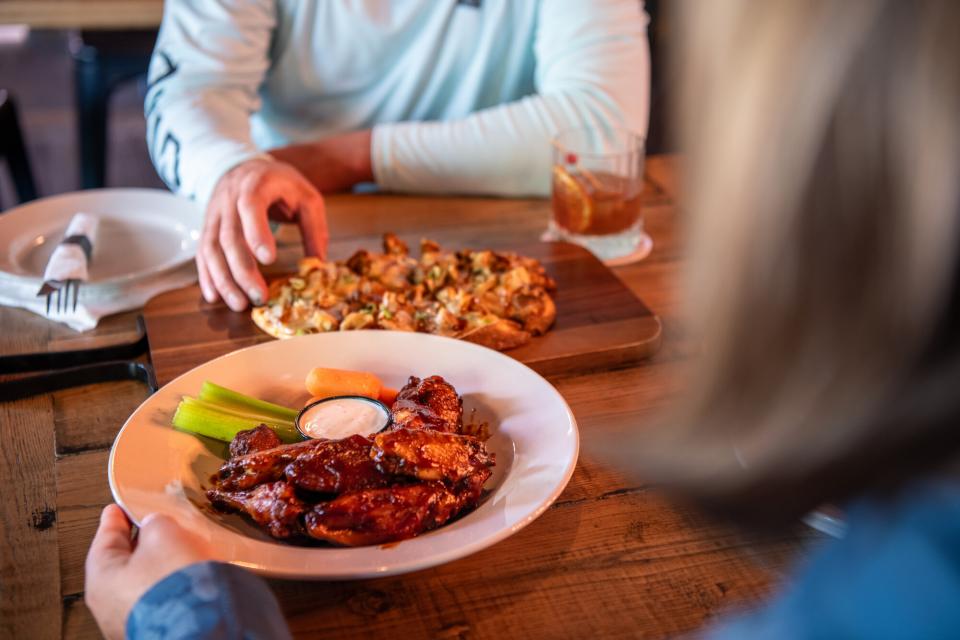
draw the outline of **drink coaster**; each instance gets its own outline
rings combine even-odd
[[[652,238],[647,234],[643,232],[635,251],[620,257],[607,260],[602,260],[603,264],[609,267],[617,267],[632,264],[643,260],[651,253],[653,245]],[[550,227],[541,234],[540,239],[543,242],[561,241],[565,240],[553,227]],[[577,244],[574,240],[566,240]],[[589,250],[588,246],[580,245],[587,249]]]
[[[611,259],[602,261],[607,267],[617,267],[632,264],[641,261],[651,254],[653,243],[651,238],[648,234],[643,233],[635,250],[626,255]]]

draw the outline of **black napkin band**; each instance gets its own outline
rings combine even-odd
[[[80,246],[84,253],[88,261],[91,259],[92,251],[92,245],[89,239],[83,235],[73,235],[63,239],[60,244],[71,244]]]

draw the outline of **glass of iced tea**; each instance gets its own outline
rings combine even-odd
[[[562,131],[553,141],[552,198],[553,216],[545,238],[570,241],[585,247],[606,262],[620,264],[640,260],[649,253],[652,243],[644,232],[640,198],[643,185],[644,139],[628,130],[605,130],[584,128]]]

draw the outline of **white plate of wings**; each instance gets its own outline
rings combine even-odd
[[[573,473],[580,447],[576,422],[567,404],[553,386],[528,367],[504,354],[470,343],[432,335],[384,331],[357,331],[311,335],[242,349],[206,363],[172,381],[144,402],[125,423],[114,443],[109,460],[109,480],[113,496],[135,523],[151,512],[166,513],[211,543],[219,559],[269,576],[302,579],[355,579],[405,573],[452,561],[493,545],[534,521],[560,495]],[[491,436],[485,447],[496,456],[496,464],[478,506],[442,526],[397,543],[359,547],[305,546],[275,540],[242,515],[221,513],[211,508],[206,496],[211,477],[225,461],[226,447],[170,427],[171,419],[181,396],[196,395],[205,379],[246,394],[289,406],[300,406],[308,398],[302,384],[309,369],[319,366],[375,372],[387,386],[401,388],[410,377],[443,376],[462,397],[465,419],[488,422]]]

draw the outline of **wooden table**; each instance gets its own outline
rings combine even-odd
[[[551,379],[570,403],[579,422],[584,449],[577,469],[564,494],[541,518],[512,537],[470,557],[406,576],[344,583],[272,582],[295,636],[365,637],[390,633],[415,638],[574,637],[667,637],[700,627],[727,608],[753,605],[774,587],[811,534],[803,530],[775,537],[748,536],[669,502],[657,492],[599,463],[590,453],[590,444],[605,433],[637,424],[680,384],[675,368],[689,355],[689,343],[677,320],[677,276],[681,253],[676,225],[674,162],[668,158],[651,158],[647,166],[646,220],[656,248],[643,263],[617,269],[618,276],[664,320],[664,344],[655,357],[634,367]],[[111,500],[105,476],[109,446],[120,425],[147,393],[139,383],[127,382],[84,387],[0,405],[3,444],[0,448],[0,554],[0,637],[98,637],[96,627],[82,600],[83,562],[101,508]],[[536,239],[547,218],[549,206],[545,201],[383,196],[335,196],[328,199],[335,258],[360,245],[372,245],[382,231],[378,216],[389,209],[393,229],[404,234],[426,229],[440,242],[481,247],[490,238],[527,242]],[[109,318],[92,334],[80,335],[21,311],[0,308],[0,354],[79,347],[130,339],[135,333],[135,312]],[[292,245],[281,251],[281,262],[289,266],[299,250]]]
[[[51,29],[132,29],[155,28],[159,26],[162,16],[163,0],[0,0],[0,24],[23,24],[32,28]]]

